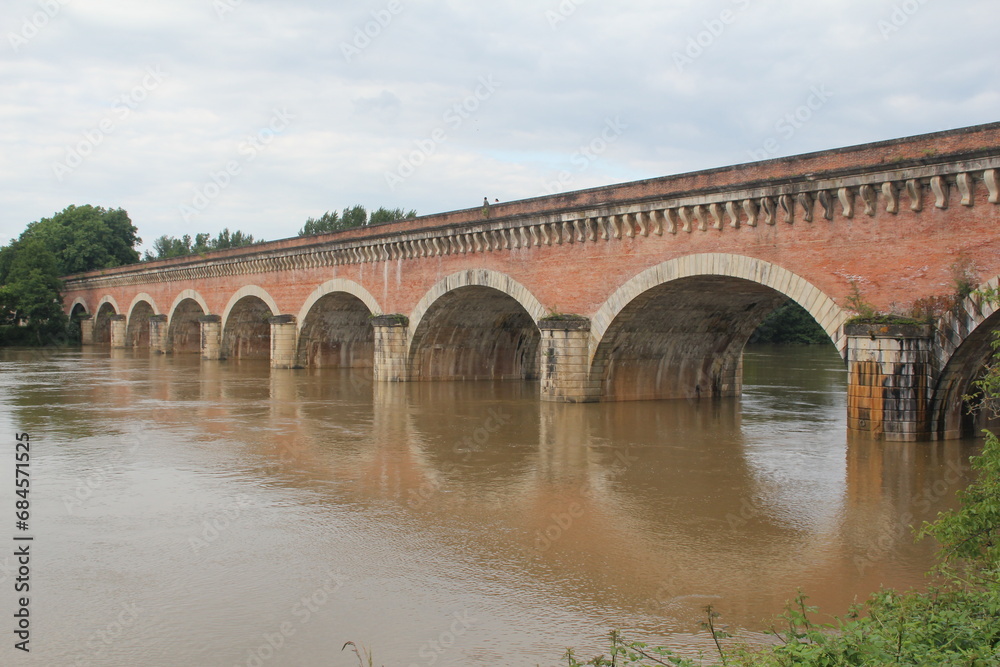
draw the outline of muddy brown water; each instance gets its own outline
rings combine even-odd
[[[933,560],[933,543],[914,543],[909,528],[954,505],[954,492],[968,482],[967,460],[976,442],[885,444],[849,437],[845,428],[845,371],[833,348],[748,348],[743,399],[569,405],[542,403],[530,382],[450,382],[372,385],[368,370],[271,371],[264,362],[203,362],[193,355],[160,356],[103,349],[0,352],[0,418],[6,443],[0,473],[9,482],[1,495],[13,518],[14,433],[31,436],[31,654],[13,651],[13,556],[0,556],[0,603],[10,626],[0,662],[33,665],[358,665],[345,641],[371,648],[377,665],[555,665],[568,645],[587,657],[603,648],[608,629],[623,628],[632,636],[695,652],[711,648],[699,626],[710,603],[729,627],[763,631],[800,586],[822,609],[837,613],[879,586],[920,587]]]

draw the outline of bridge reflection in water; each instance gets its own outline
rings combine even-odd
[[[879,585],[921,586],[934,545],[914,544],[905,525],[932,518],[968,480],[964,466],[973,442],[886,444],[847,438],[844,420],[846,372],[835,349],[763,348],[746,354],[743,399],[578,404],[539,402],[537,382],[372,383],[370,368],[317,368],[273,374],[265,360],[205,364],[194,355],[169,356],[92,348],[46,357],[3,351],[4,416],[11,429],[30,431],[37,447],[39,539],[47,545],[38,572],[46,578],[33,603],[48,625],[38,653],[49,662],[88,657],[87,637],[113,623],[125,604],[141,608],[138,619],[101,650],[106,664],[240,664],[289,624],[270,664],[354,664],[339,652],[347,639],[369,644],[384,664],[424,664],[430,650],[442,665],[553,664],[565,645],[596,651],[606,629],[630,628],[639,636],[696,648],[706,639],[695,634],[704,604],[712,603],[730,624],[759,629],[801,585],[822,608],[837,612]]]

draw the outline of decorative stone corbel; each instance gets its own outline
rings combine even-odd
[[[813,221],[813,214],[814,202],[811,194],[807,192],[800,192],[797,197],[797,201],[804,211],[803,220],[810,223]]]
[[[638,226],[640,235],[644,237],[647,237],[649,233],[649,229],[647,223],[648,217],[648,213],[639,212],[635,214],[635,219]]]
[[[794,223],[795,199],[790,195],[786,194],[779,197],[779,204],[783,214],[783,221],[789,224]]]
[[[910,207],[912,212],[920,212],[922,209],[922,195],[923,193],[921,180],[916,179],[911,179],[906,181],[906,189],[907,195],[910,200]]]
[[[679,213],[682,223],[682,231],[690,233],[692,230],[692,223],[691,212],[688,207],[679,207]]]
[[[935,197],[935,206],[940,209],[947,209],[950,192],[949,184],[945,178],[941,176],[936,176],[931,178],[931,187]]]
[[[841,187],[838,191],[838,197],[841,204],[843,216],[849,219],[853,218],[854,214],[854,191],[849,187]]]
[[[705,210],[704,206],[700,205],[695,205],[694,210],[695,216],[698,221],[698,229],[701,231],[707,231],[707,222]]]
[[[748,218],[747,223],[748,226],[753,227],[757,226],[758,210],[758,204],[752,199],[744,199],[742,206]]]
[[[881,190],[886,200],[886,212],[892,214],[897,214],[899,209],[899,203],[898,190],[896,186],[893,182],[890,181],[883,183]]]
[[[730,226],[736,229],[738,229],[740,225],[740,214],[735,201],[728,201],[725,206],[727,216],[730,222]]]
[[[860,192],[865,208],[865,213],[871,217],[876,216],[877,194],[873,186],[866,184],[860,187]]]
[[[989,202],[996,204],[1000,203],[1000,178],[996,169],[992,169],[984,171],[984,181],[989,192]]]
[[[722,215],[722,206],[718,203],[712,203],[709,207],[709,211],[713,219],[713,228],[721,230],[723,226]]]
[[[833,220],[834,210],[834,205],[832,197],[829,191],[823,190],[818,193],[818,200],[823,209],[824,218],[829,221]]]
[[[957,183],[961,196],[961,205],[969,207],[973,206],[974,202],[974,180],[971,174],[967,173],[960,173],[957,177]]]
[[[667,229],[668,233],[673,234],[677,234],[677,220],[674,209],[664,209],[664,216],[667,223]]]
[[[776,210],[774,199],[770,197],[763,197],[761,200],[761,208],[764,214],[764,223],[768,225],[774,225],[776,220],[775,216]]]

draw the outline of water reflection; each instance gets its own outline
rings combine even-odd
[[[39,653],[52,661],[76,658],[89,635],[129,600],[146,610],[127,637],[107,648],[108,664],[244,664],[266,634],[288,621],[297,632],[265,664],[355,664],[338,650],[349,639],[372,645],[384,664],[428,664],[427,647],[464,613],[475,620],[435,664],[553,664],[564,645],[596,650],[606,629],[625,626],[644,636],[693,645],[703,605],[712,603],[732,625],[760,628],[801,585],[824,608],[840,611],[878,585],[918,586],[931,562],[932,544],[914,544],[907,529],[954,503],[954,491],[968,481],[969,442],[885,444],[845,436],[844,367],[833,350],[759,349],[746,355],[743,399],[571,405],[541,403],[534,385],[518,382],[375,384],[368,369],[271,371],[265,361],[202,362],[195,356],[161,356],[89,349],[41,355],[7,350],[0,357],[0,387],[7,430],[28,430],[39,443],[39,535],[50,545],[36,608],[52,620]],[[321,592],[325,602],[303,623],[294,605]],[[331,570],[343,579],[327,592]]]

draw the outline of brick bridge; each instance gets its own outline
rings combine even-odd
[[[958,282],[997,286],[1000,273],[1000,123],[421,217],[372,227],[74,275],[65,279],[66,310],[81,319],[84,343],[149,349],[161,353],[200,353],[205,360],[267,358],[273,367],[371,367],[376,381],[484,379],[538,380],[543,400],[575,402],[732,396],[740,394],[742,350],[749,336],[769,313],[790,298],[804,307],[826,331],[849,368],[848,427],[890,439],[910,440],[958,437],[971,428],[961,398],[990,355],[990,333],[1000,318],[991,306],[959,289]],[[846,324],[863,302],[880,312],[934,317],[932,324],[874,325]]]

